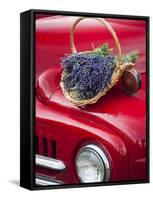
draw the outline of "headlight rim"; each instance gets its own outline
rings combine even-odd
[[[99,157],[104,166],[105,171],[104,172],[104,180],[101,182],[94,182],[97,183],[101,183],[108,182],[110,180],[111,172],[111,167],[110,163],[109,159],[110,160],[105,150],[103,150],[105,149],[96,144],[91,144],[93,143],[89,144],[86,145],[81,148],[80,149],[77,154],[76,156],[75,163],[76,173],[80,181],[81,181],[81,179],[78,174],[78,170],[77,163],[78,158],[82,151],[83,152],[85,150],[89,150],[93,153],[95,153],[97,157]],[[85,183],[83,182],[82,182],[80,183]]]

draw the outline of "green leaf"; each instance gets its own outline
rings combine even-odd
[[[135,63],[137,61],[138,57],[138,52],[137,51],[133,51],[127,54],[123,55],[121,59],[123,63],[128,62],[129,62]]]
[[[101,47],[97,48],[94,49],[91,53],[91,54],[104,56],[108,56],[109,54],[109,53],[113,50],[109,48],[108,44],[103,44]]]

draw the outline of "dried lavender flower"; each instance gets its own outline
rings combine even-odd
[[[63,80],[63,81],[64,88],[69,94],[70,92],[76,95],[73,95],[76,100],[82,100],[89,99],[97,95],[100,91],[102,92],[111,82],[112,73],[113,73],[115,67],[114,60],[115,60],[114,56],[103,56],[96,54],[80,54],[78,53],[67,56],[63,58],[61,63],[64,68],[65,77],[64,75]]]

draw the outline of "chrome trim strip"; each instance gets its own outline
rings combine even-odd
[[[35,158],[36,165],[39,166],[47,168],[54,170],[59,170],[61,171],[66,169],[66,166],[63,161],[47,157],[43,156],[37,154]]]
[[[85,146],[79,150],[78,155],[77,153],[77,157],[78,157],[81,152],[85,150],[89,150],[97,154],[100,158],[102,161],[104,165],[105,169],[105,173],[104,182],[108,182],[110,180],[111,170],[110,164],[106,154],[103,150],[94,144],[90,144],[86,146]],[[75,159],[77,160],[77,158]]]
[[[36,185],[43,186],[55,185],[59,185],[64,184],[64,182],[57,180],[55,180],[47,176],[39,175],[36,174],[36,176],[35,181]]]

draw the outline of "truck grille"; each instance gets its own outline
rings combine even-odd
[[[50,157],[55,158],[56,158],[56,141],[46,137],[41,137],[41,135],[39,136],[40,135],[35,135],[35,153],[41,155]]]
[[[34,143],[35,147],[35,161],[37,168],[36,167],[35,179],[36,177],[35,181],[36,185],[57,185],[64,184],[64,182],[57,179],[60,179],[60,175],[59,174],[68,169],[67,168],[65,162],[59,159],[60,158],[59,153],[60,151],[58,146],[57,148],[57,144],[59,144],[59,140],[56,138],[58,138],[56,133],[55,135],[53,128],[49,126],[49,127],[44,124],[45,125],[39,124],[36,125],[35,135],[35,139]],[[57,140],[58,142],[58,143],[56,142]],[[58,153],[57,151],[58,148]]]

